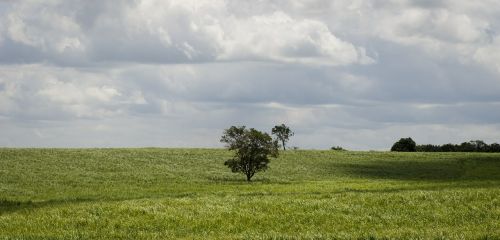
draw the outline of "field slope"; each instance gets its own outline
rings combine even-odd
[[[220,149],[149,149],[0,149],[0,239],[163,239],[167,238],[202,239],[415,239],[500,239],[500,154],[472,153],[414,153],[303,151],[286,151],[277,159],[273,159],[269,171],[257,174],[253,183],[244,182],[244,176],[231,173],[222,163],[231,156],[228,151]]]

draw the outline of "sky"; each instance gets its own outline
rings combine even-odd
[[[411,137],[419,144],[446,144],[481,139],[488,143],[500,141],[500,2],[496,0],[468,1],[446,0],[296,0],[126,0],[110,1],[88,0],[0,1],[0,147],[223,147],[219,140],[224,129],[234,125],[242,125],[269,132],[274,125],[285,123],[295,132],[288,145],[306,149],[327,149],[335,145],[354,150],[386,150],[401,137]]]

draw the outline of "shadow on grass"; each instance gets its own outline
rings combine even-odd
[[[16,201],[12,200],[0,199],[0,216],[4,214],[18,211],[23,210],[28,210],[40,208],[47,206],[78,203],[89,202],[94,201],[94,199],[84,198],[78,198],[74,199],[54,200],[42,201],[38,202],[28,201]]]
[[[473,181],[469,182],[465,181],[466,182],[445,182],[440,184],[438,183],[434,183],[422,185],[417,184],[401,187],[388,187],[373,189],[367,189],[345,188],[345,189],[332,192],[333,193],[396,193],[408,191],[437,191],[450,190],[463,189],[486,188],[494,188],[494,189],[498,188],[498,182],[494,181]]]
[[[424,160],[426,161],[396,160],[386,161],[382,160],[378,161],[350,164],[352,163],[335,163],[328,166],[333,169],[339,170],[351,176],[366,178],[405,180],[453,181],[454,180],[500,180],[500,158],[495,157],[476,157],[442,160]]]
[[[178,193],[166,194],[161,196],[153,197],[146,196],[126,197],[105,197],[85,198],[63,199],[54,199],[42,201],[19,201],[3,199],[0,199],[0,215],[11,213],[19,211],[28,211],[46,207],[51,207],[63,205],[79,204],[83,203],[116,202],[132,200],[146,199],[165,198],[190,198],[198,196],[198,193],[194,192],[180,192]]]
[[[494,181],[472,181],[470,182],[457,182],[422,184],[424,185],[419,184],[395,187],[385,186],[378,188],[373,188],[369,189],[363,188],[348,187],[331,190],[314,190],[312,191],[304,190],[284,192],[264,191],[255,191],[241,192],[234,195],[247,198],[274,197],[285,197],[288,199],[294,199],[298,197],[304,197],[314,199],[326,199],[345,194],[390,194],[394,193],[397,194],[416,191],[420,192],[422,191],[441,192],[445,190],[457,190],[462,191],[462,190],[479,188],[486,189],[498,189],[498,182]]]
[[[291,182],[289,181],[272,180],[268,178],[263,177],[261,178],[257,178],[251,179],[253,180],[249,182],[243,177],[229,177],[223,176],[217,177],[219,176],[213,176],[215,177],[210,177],[206,179],[210,181],[210,182],[219,184],[230,185],[246,185],[255,183],[258,184],[291,184]]]

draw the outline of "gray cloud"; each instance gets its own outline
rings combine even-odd
[[[220,146],[218,139],[223,129],[231,125],[246,125],[265,130],[280,122],[288,123],[297,133],[291,144],[307,148],[326,148],[334,144],[356,149],[386,149],[399,137],[413,136],[419,143],[442,143],[481,139],[499,142],[500,130],[500,60],[496,53],[500,48],[499,22],[500,4],[493,1],[469,2],[443,1],[280,1],[113,1],[45,1],[0,2],[0,146]]]
[[[356,63],[369,63],[373,60],[364,54],[364,50],[338,38],[330,31],[324,22],[310,19],[292,18],[285,12],[277,10],[273,12],[257,15],[235,14],[229,11],[225,1],[126,1],[113,4],[75,1],[56,1],[49,3],[22,2],[13,5],[12,10],[2,18],[3,34],[17,51],[27,51],[26,48],[34,49],[44,60],[63,65],[70,64],[75,65],[98,61],[106,61],[156,63],[190,63],[220,61],[246,60],[333,65],[346,65]]]

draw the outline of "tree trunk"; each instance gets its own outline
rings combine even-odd
[[[282,139],[283,150],[286,151],[285,145],[285,141],[283,140]]]
[[[252,174],[248,173],[246,174],[247,182],[251,182],[251,177],[254,175]]]
[[[251,178],[254,176],[255,172],[251,171],[244,173],[246,174],[247,182],[251,182]]]

